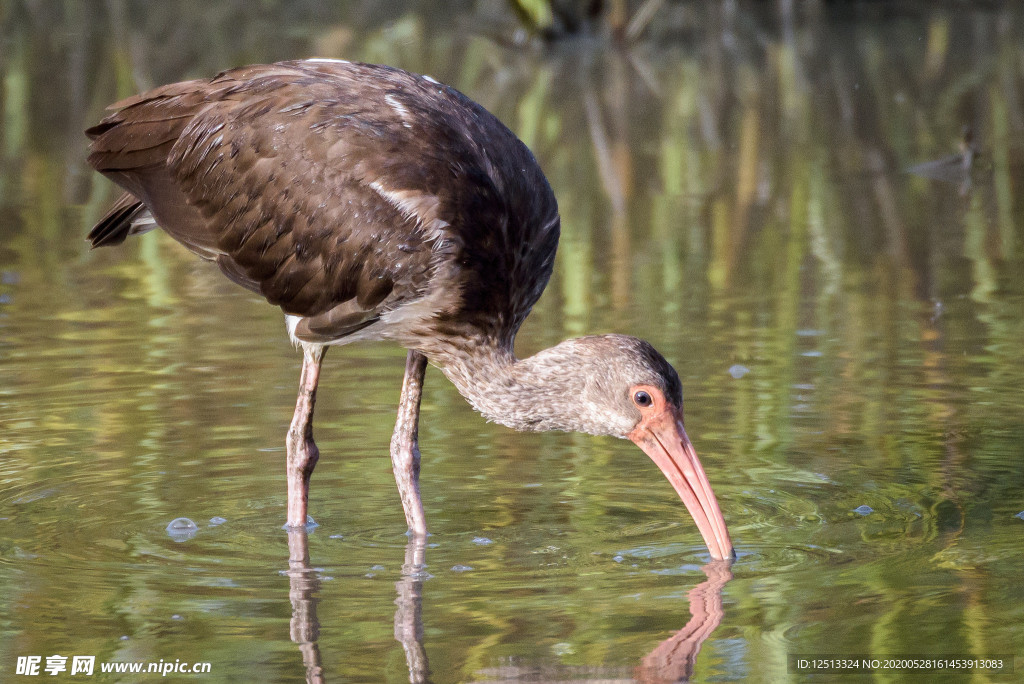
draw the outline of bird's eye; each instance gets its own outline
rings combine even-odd
[[[653,400],[650,394],[646,391],[641,390],[636,392],[633,396],[634,403],[638,406],[642,408],[650,407],[653,403]]]

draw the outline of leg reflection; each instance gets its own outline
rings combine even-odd
[[[288,531],[289,555],[289,567],[288,574],[290,582],[289,596],[292,607],[292,617],[290,623],[290,639],[299,646],[306,672],[306,681],[310,684],[322,684],[324,680],[322,663],[318,640],[320,626],[316,609],[319,599],[320,581],[316,570],[310,567],[309,559],[307,531],[303,528],[290,527]]]
[[[422,599],[422,584],[427,575],[425,568],[425,538],[417,535],[410,535],[405,554],[405,559],[402,569],[402,579],[396,583],[397,596],[395,603],[397,607],[394,620],[394,635],[396,640],[401,643],[405,652],[409,673],[410,684],[423,684],[429,681],[429,665],[423,642]]]
[[[709,579],[695,587],[688,593],[691,618],[684,628],[660,644],[643,659],[636,672],[637,680],[649,684],[688,681],[692,675],[697,656],[703,643],[719,625],[723,617],[722,588],[732,577],[730,560],[711,561],[701,569]]]

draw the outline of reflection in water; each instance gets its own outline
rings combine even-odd
[[[688,594],[691,618],[684,628],[663,642],[646,656],[637,670],[637,678],[642,682],[654,684],[689,680],[692,675],[697,656],[703,643],[719,625],[723,617],[722,592],[724,586],[732,577],[730,561],[720,560],[708,563],[701,569],[709,579],[690,590]]]
[[[688,592],[690,619],[685,626],[646,655],[635,670],[636,681],[648,684],[688,681],[693,674],[695,663],[703,643],[719,626],[724,616],[722,593],[724,587],[733,577],[731,570],[732,561],[714,559],[700,569],[708,578]],[[312,684],[325,682],[321,655],[318,641],[320,630],[317,608],[320,581],[309,561],[308,534],[305,529],[288,529],[290,594],[291,607],[290,638],[300,649],[306,672],[306,681]],[[403,646],[411,684],[430,683],[430,669],[425,647],[422,612],[424,580],[430,577],[425,568],[426,540],[411,536],[406,546],[401,578],[396,584],[394,638]],[[538,675],[547,679],[569,672],[566,668],[506,666],[480,671],[492,681],[537,681]],[[573,677],[574,682],[597,681]]]
[[[320,650],[318,642],[320,627],[317,610],[321,585],[317,570],[310,566],[307,529],[302,528],[288,528],[289,564],[289,597],[292,607],[292,614],[290,624],[290,639],[299,646],[306,672],[306,681],[311,684],[319,684],[325,681]]]
[[[701,568],[708,579],[688,591],[690,619],[685,626],[646,655],[634,670],[635,681],[645,684],[666,684],[689,681],[693,675],[695,663],[703,643],[719,626],[724,616],[722,593],[725,584],[733,578],[731,570],[732,560],[713,560]],[[527,666],[513,665],[484,670],[480,673],[488,676],[487,682],[508,682],[570,680],[576,682],[605,683],[613,681],[630,681],[617,678],[625,674],[605,668],[579,668],[560,666]]]
[[[938,159],[914,165],[908,168],[907,172],[931,179],[960,185],[960,196],[966,196],[971,188],[971,173],[979,153],[971,126],[964,126],[958,153]]]
[[[555,277],[519,338],[525,353],[571,335],[636,329],[665,351],[683,372],[691,420],[726,509],[749,553],[733,569],[728,616],[703,647],[694,678],[775,682],[787,679],[786,650],[913,653],[925,639],[939,652],[1022,652],[1024,616],[1019,598],[1024,380],[1024,2],[665,2],[641,40],[620,51],[587,39],[533,50],[493,42],[496,2],[324,3],[320,0],[137,3],[0,3],[0,588],[0,669],[19,655],[102,652],[114,639],[118,655],[208,659],[222,678],[240,678],[255,649],[270,655],[262,681],[295,681],[298,657],[273,611],[292,582],[295,635],[312,675],[354,680],[406,665],[392,631],[397,573],[365,576],[377,563],[397,569],[405,543],[387,453],[401,350],[354,345],[327,368],[331,390],[320,397],[320,437],[334,455],[318,469],[320,531],[308,540],[313,554],[338,581],[308,571],[300,553],[289,578],[281,577],[281,413],[294,405],[296,363],[275,310],[224,283],[175,245],[146,235],[122,255],[89,250],[81,238],[111,200],[109,186],[86,173],[82,132],[108,102],[158,83],[210,75],[230,65],[316,55],[394,64],[451,83],[493,111],[531,146],[554,187],[564,219]],[[631,679],[644,653],[684,623],[675,571],[696,549],[695,531],[678,527],[679,505],[648,468],[602,440],[512,435],[482,423],[449,385],[427,381],[423,407],[433,418],[422,437],[430,458],[424,501],[446,543],[430,550],[434,578],[427,583],[431,678],[467,682],[491,664],[549,662]],[[904,170],[954,153],[962,124],[972,125],[983,152],[972,160],[970,193],[959,197],[964,157],[949,158],[950,181],[934,181]],[[179,516],[197,521],[196,535],[179,543],[164,528]],[[313,608],[326,625],[317,642]]]
[[[310,565],[307,530],[303,528],[288,528],[289,562],[289,596],[292,607],[290,626],[290,639],[299,646],[306,672],[306,681],[311,684],[321,683],[325,681],[319,644],[320,622],[317,613],[321,585],[318,575],[319,571]],[[395,601],[394,638],[403,645],[411,684],[423,684],[429,681],[429,666],[424,644],[424,635],[422,619],[422,582],[429,576],[425,571],[425,538],[411,537],[406,547],[401,580],[396,583],[397,597]]]
[[[403,645],[409,672],[409,680],[411,684],[421,684],[429,681],[429,666],[424,644],[424,634],[422,618],[422,589],[424,579],[428,576],[425,570],[425,538],[411,535],[405,551],[405,558],[402,568],[402,579],[396,583],[397,597],[395,601],[394,634],[396,640]]]

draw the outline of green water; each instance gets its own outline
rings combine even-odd
[[[0,4],[0,681],[34,681],[15,674],[18,657],[87,654],[102,662],[210,662],[206,675],[93,675],[97,681],[351,682],[462,681],[830,681],[788,671],[790,655],[1024,656],[1024,582],[1021,578],[1024,482],[1024,10],[1012,3],[805,3],[668,3],[638,40],[625,46],[595,35],[544,47],[516,44],[517,21],[502,3],[319,4],[258,2],[52,3]],[[521,356],[583,332],[627,332],[648,338],[674,363],[684,381],[688,428],[720,500],[740,557],[729,569],[712,565],[692,521],[656,467],[629,442],[563,434],[523,435],[483,422],[435,369],[427,372],[421,431],[422,487],[431,536],[426,549],[409,548],[387,452],[405,352],[382,344],[334,349],[327,355],[315,423],[322,458],[313,478],[308,562],[290,561],[284,523],[284,440],[300,368],[278,310],[235,286],[162,234],[153,233],[116,248],[90,251],[83,237],[117,191],[86,168],[84,130],[114,100],[146,87],[247,63],[314,55],[391,63],[449,82],[495,112],[534,149],[559,198],[564,228],[555,275],[517,342]],[[904,169],[955,154],[965,125],[972,128],[981,154],[967,173],[955,166],[939,181]],[[1014,673],[917,674],[918,681],[1015,681],[1024,665]],[[176,540],[165,529],[178,516],[197,522],[196,536]],[[850,675],[850,681],[902,681],[908,674]]]

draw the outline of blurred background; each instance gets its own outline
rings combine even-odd
[[[706,551],[671,487],[632,444],[575,435],[520,435],[482,421],[437,371],[428,371],[421,432],[424,500],[433,535],[421,578],[419,645],[433,681],[595,679],[787,681],[791,653],[981,655],[1024,653],[1024,594],[1018,573],[1024,513],[1024,186],[1024,6],[1011,1],[754,1],[605,0],[94,2],[0,1],[0,672],[12,674],[17,656],[88,653],[105,660],[211,660],[213,681],[302,681],[310,676],[308,654],[294,644],[284,520],[283,444],[300,368],[277,309],[235,286],[158,231],[112,249],[90,251],[84,237],[118,192],[87,167],[85,130],[117,99],[166,82],[207,77],[235,65],[316,56],[392,64],[451,84],[492,111],[534,151],[559,200],[563,230],[554,277],[517,341],[521,357],[575,334],[625,331],[647,338],[674,363],[684,381],[688,429],[709,473],[740,555],[720,595],[725,614],[689,672],[647,673],[639,663],[688,622]],[[309,549],[317,580],[303,599],[318,608],[318,656],[329,681],[424,681],[396,627],[403,603],[405,527],[387,453],[405,352],[385,345],[358,345],[328,353],[315,423],[322,457],[313,481]],[[197,522],[197,535],[169,537],[166,524],[183,515]],[[1006,673],[974,676],[976,681],[1012,681]]]

